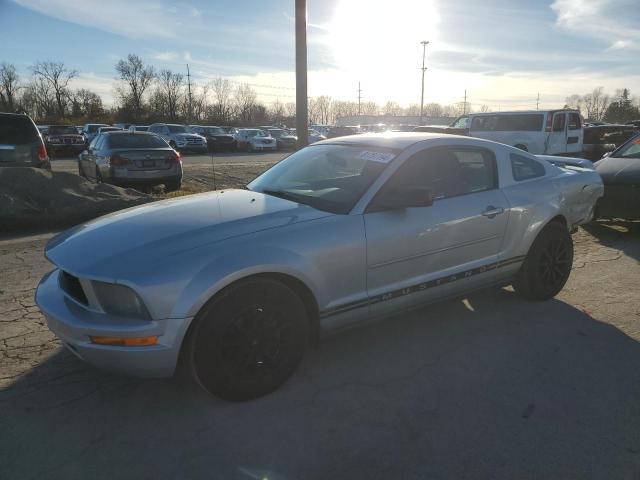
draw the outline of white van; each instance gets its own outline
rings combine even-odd
[[[455,127],[462,128],[467,127],[469,136],[486,139],[520,148],[533,154],[559,155],[566,154],[574,155],[583,152],[583,122],[578,110],[541,110],[483,113],[468,114],[465,126],[462,126],[464,116],[455,121]]]

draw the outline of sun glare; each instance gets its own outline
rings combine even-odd
[[[436,41],[438,17],[434,2],[430,0],[398,0],[394,2],[386,0],[340,0],[336,8],[329,30],[329,41],[336,66],[342,71],[354,75],[370,76],[374,75],[386,77],[395,72],[411,72],[418,68],[422,49],[420,42],[426,40],[432,42]]]

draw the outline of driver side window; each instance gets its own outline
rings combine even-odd
[[[454,147],[436,147],[424,150],[415,154],[404,163],[387,182],[381,190],[381,194],[385,191],[392,191],[401,188],[425,188],[429,190],[433,200],[448,198],[498,188],[498,182],[496,162],[493,152],[484,148],[462,146]]]

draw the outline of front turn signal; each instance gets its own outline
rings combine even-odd
[[[90,336],[91,342],[98,345],[119,346],[131,347],[148,346],[157,345],[158,336],[138,337],[123,338],[117,337]]]

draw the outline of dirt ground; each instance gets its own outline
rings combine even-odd
[[[601,224],[575,233],[576,255],[570,282],[556,300],[538,303],[520,300],[508,289],[495,289],[433,306],[327,339],[308,354],[300,369],[284,387],[266,398],[240,404],[223,403],[175,380],[140,380],[109,374],[86,365],[64,350],[47,328],[32,298],[39,278],[51,268],[41,254],[49,235],[0,242],[0,478],[210,478],[239,479],[392,478],[441,479],[640,478],[640,224]]]

